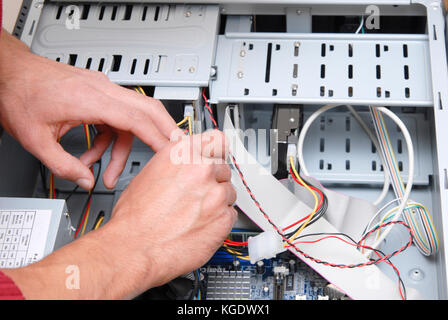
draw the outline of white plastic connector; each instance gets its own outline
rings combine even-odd
[[[191,117],[192,120],[194,120],[194,109],[192,105],[185,105],[184,110],[184,117]]]
[[[293,159],[294,164],[296,165],[297,161],[297,148],[296,144],[290,143],[289,142],[287,149],[287,156],[286,161],[288,172],[289,170],[291,165],[290,162],[290,157],[294,158]]]
[[[259,261],[265,259],[269,259],[274,257],[278,254],[287,250],[283,245],[282,237],[278,233],[274,231],[266,231],[254,237],[249,237],[248,242],[248,248],[250,260],[251,263],[254,264]]]

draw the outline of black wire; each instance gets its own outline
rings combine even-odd
[[[339,236],[343,236],[350,240],[353,244],[360,245],[360,242],[356,242],[353,238],[348,235],[344,233],[314,233],[312,234],[308,234],[297,237],[296,240],[308,237],[317,236],[333,236],[331,235]],[[406,288],[402,279],[400,275],[394,267],[393,269],[397,276],[403,288],[403,294],[405,299],[405,301],[407,296],[406,292]],[[378,249],[371,248],[371,250],[376,252],[380,254],[381,255],[386,256],[386,254],[380,250]],[[394,266],[392,262],[391,263],[390,259],[385,259],[393,266]]]
[[[45,166],[40,161],[40,173],[42,185],[43,190],[45,194],[45,197],[48,198],[49,196],[49,192],[47,188],[46,170]]]
[[[79,219],[77,226],[77,228],[79,228],[82,221],[83,215],[84,211],[85,212],[89,202],[92,197],[93,194],[99,180],[99,178],[101,174],[101,168],[102,164],[101,159],[96,162],[97,164],[98,162],[98,171],[93,188],[89,194],[88,198],[87,198],[80,216]]]

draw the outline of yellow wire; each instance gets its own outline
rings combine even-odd
[[[177,122],[177,126],[180,126],[187,122],[189,117],[185,117],[183,120],[178,123]]]
[[[89,125],[85,125],[86,136],[88,149],[91,149],[91,139],[90,134]],[[85,220],[81,234],[82,235],[84,235],[87,224],[89,218],[90,210],[90,206],[87,212]],[[89,192],[89,196],[92,192],[92,191],[91,189]]]
[[[146,94],[142,88],[141,86],[137,86],[138,91],[137,89],[137,91],[141,93],[142,95],[146,96]]]
[[[104,216],[103,216],[99,218],[94,228],[94,230],[97,230],[101,225],[104,219]]]
[[[308,224],[311,220],[315,214],[318,208],[319,201],[318,197],[314,191],[304,182],[298,173],[296,169],[294,163],[293,158],[291,155],[289,159],[290,160],[290,164],[294,174],[296,177],[300,182],[313,196],[315,200],[315,203],[314,208],[312,212],[309,216],[308,218],[302,225],[299,229],[290,239],[291,242],[293,242]]]
[[[189,133],[190,137],[192,134],[192,125],[191,116],[186,117],[188,118]]]

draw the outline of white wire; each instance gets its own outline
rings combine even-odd
[[[358,34],[359,34],[359,33],[362,29],[362,28],[364,25],[364,17],[363,15],[361,21],[360,25],[355,33]]]
[[[412,140],[408,130],[405,125],[398,116],[388,109],[383,107],[377,107],[376,109],[390,117],[399,127],[405,139],[407,145],[409,162],[408,175],[408,179],[403,197],[401,200],[401,203],[396,213],[391,220],[391,222],[398,221],[407,205],[409,199],[413,184],[414,174],[414,152]],[[391,231],[394,226],[395,225],[391,224],[386,229],[381,235],[378,239],[371,247],[374,249],[378,248],[378,247]],[[366,258],[370,255],[372,251],[368,250],[365,254]]]
[[[400,201],[401,199],[402,198],[397,198],[393,200],[384,205],[382,208],[377,211],[377,212],[371,219],[367,225],[364,232],[363,232],[362,236],[363,236],[370,230],[371,226],[377,217],[388,207],[394,203]]]
[[[300,166],[300,168],[305,176],[310,176],[304,160],[303,148],[305,139],[311,125],[320,115],[329,110],[341,106],[339,105],[327,105],[322,107],[310,116],[303,126],[300,133],[298,142],[297,147],[297,155]],[[364,121],[354,109],[352,106],[347,105],[347,107],[364,130],[368,135],[374,144],[380,155],[381,160],[384,164],[384,159],[380,151],[381,150],[378,141],[376,137],[368,127]],[[379,205],[384,199],[387,195],[390,185],[390,181],[389,174],[384,170],[385,179],[382,192],[379,197],[375,200],[374,205]]]

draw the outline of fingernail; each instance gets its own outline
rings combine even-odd
[[[76,182],[77,185],[82,188],[86,190],[91,190],[93,186],[91,180],[87,179],[78,179]]]

